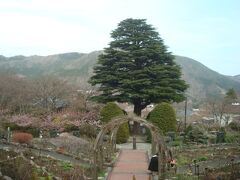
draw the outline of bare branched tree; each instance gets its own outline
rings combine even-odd
[[[0,76],[0,109],[2,110],[7,109],[15,113],[21,113],[19,114],[25,113],[32,99],[31,94],[31,86],[28,79],[20,77],[14,74],[8,73],[1,73]]]
[[[208,111],[212,114],[215,120],[221,126],[222,123],[228,124],[228,123],[230,116],[229,114],[231,109],[231,105],[233,101],[237,98],[235,91],[233,89],[229,89],[229,90],[226,94],[224,98],[219,99],[215,99],[207,100],[207,107]]]
[[[45,76],[35,80],[33,84],[34,84],[33,87],[34,101],[36,105],[39,105],[49,110],[56,110],[60,105],[60,107],[65,105],[64,99],[70,94],[68,93],[72,91],[71,90],[70,86],[66,83],[66,81],[59,79],[53,76]]]

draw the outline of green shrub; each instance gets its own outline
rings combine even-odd
[[[240,143],[240,133],[236,133],[235,135],[235,133],[233,134],[227,133],[225,137],[225,141],[228,143]]]
[[[194,176],[186,174],[178,174],[174,175],[172,175],[177,177],[174,179],[181,180],[198,180],[200,179],[196,176]]]
[[[173,147],[179,146],[183,143],[182,142],[178,140],[170,142],[170,146],[175,146]]]
[[[175,141],[176,135],[176,133],[171,131],[168,131],[167,134],[167,136],[171,138],[171,141]]]
[[[128,123],[123,123],[125,124],[120,125],[118,131],[117,130],[116,142],[117,144],[126,143],[129,137],[129,128]]]
[[[216,142],[216,135],[208,135],[208,140],[210,144],[215,144]]]
[[[180,165],[180,166],[189,164],[191,161],[192,160],[188,157],[184,156],[178,156],[177,159],[177,164]]]
[[[224,143],[225,141],[226,132],[224,131],[219,131],[218,133],[217,131],[216,142],[217,143]]]
[[[233,130],[236,131],[240,131],[240,123],[236,122],[233,122],[229,123],[228,127]]]
[[[64,171],[68,171],[72,169],[73,169],[73,165],[71,163],[67,161],[62,161],[61,164],[62,168],[63,166]]]
[[[107,123],[107,122],[111,121],[112,118],[122,115],[124,115],[124,111],[115,104],[116,103],[111,102],[109,103],[107,103],[105,107],[101,110],[100,115],[100,119],[103,123]],[[119,127],[116,138],[117,143],[124,143],[128,140],[129,136],[129,128],[127,123],[124,123]]]
[[[189,124],[186,128],[184,133],[187,134],[191,131],[193,130],[193,128],[191,124]]]
[[[205,156],[200,156],[202,157],[198,157],[197,160],[198,161],[207,161],[209,159]]]
[[[57,129],[51,129],[50,128],[49,133],[50,138],[54,138],[58,136],[58,132]]]
[[[84,124],[79,127],[79,131],[80,135],[84,135],[90,138],[95,138],[97,135],[97,130],[95,126],[88,124]]]
[[[162,103],[158,105],[148,114],[147,119],[147,120],[151,122],[157,126],[158,126],[161,131],[165,134],[169,131],[176,131],[176,116],[175,111],[171,105],[167,103]]]
[[[122,115],[124,115],[124,113],[122,109],[118,107],[115,103],[111,102],[110,102],[106,104],[100,112],[100,120],[104,123],[105,123],[109,122],[112,118]]]
[[[79,130],[79,127],[72,124],[68,124],[64,127],[64,131],[67,132],[75,131]]]
[[[188,127],[186,131],[187,132],[185,137],[185,141],[190,142],[194,142],[198,143],[207,144],[208,140],[208,138],[204,133],[204,129],[203,129],[198,126],[193,126],[195,127],[189,126]]]

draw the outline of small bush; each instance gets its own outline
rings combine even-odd
[[[67,124],[64,129],[65,133],[66,132],[76,131],[79,130],[79,127],[72,124]]]
[[[118,105],[112,102],[108,103],[107,103],[105,107],[104,106],[100,113],[100,120],[104,123],[109,122],[112,118],[122,115],[124,115],[124,113],[122,109],[117,106]]]
[[[108,103],[107,103],[105,107],[101,110],[100,114],[101,118],[100,120],[104,123],[106,123],[112,120],[112,118],[122,115],[124,115],[124,111],[114,103],[112,102]],[[127,123],[122,125],[121,125],[118,130],[116,138],[116,142],[119,143],[123,143],[127,142],[127,141],[129,137],[129,128]]]
[[[187,132],[185,138],[186,141],[189,142],[195,142],[205,144],[207,144],[208,140],[208,137],[204,134],[204,130],[197,126],[193,127],[189,126],[190,128],[185,132]]]
[[[231,122],[228,126],[229,128],[235,131],[240,131],[240,123],[236,122]]]
[[[175,146],[173,147],[180,146],[182,144],[181,141],[178,140],[170,142],[170,146]]]
[[[190,163],[191,161],[192,160],[188,157],[183,156],[179,156],[178,158],[177,156],[177,164],[181,166],[182,165],[186,165]]]
[[[167,136],[171,138],[171,141],[175,141],[176,135],[176,133],[171,131],[169,131],[168,133],[167,131]]]
[[[80,135],[84,135],[90,138],[95,138],[97,135],[97,131],[95,126],[88,124],[84,124],[80,126],[79,129],[79,133]]]
[[[24,144],[30,144],[30,143],[33,138],[33,137],[32,135],[28,133],[18,132],[19,133],[14,133],[12,137],[13,141],[18,143],[22,144],[26,143]]]
[[[125,123],[121,125],[120,126],[118,130],[116,138],[116,142],[117,144],[126,143],[129,137],[129,128],[128,123]]]
[[[149,121],[156,125],[164,134],[169,131],[176,131],[176,124],[177,124],[175,111],[171,105],[167,103],[162,103],[158,105],[148,114],[147,119]]]
[[[228,143],[240,143],[240,134],[239,133],[237,134],[232,134],[228,133],[227,135],[226,133],[225,141]]]
[[[208,140],[210,144],[215,144],[216,142],[216,136],[214,135],[208,135]]]
[[[217,131],[216,142],[217,143],[224,143],[225,141],[226,132],[224,131],[219,131],[218,133]]]
[[[196,159],[199,161],[207,161],[209,159],[205,156],[203,156]]]
[[[183,133],[187,134],[194,129],[193,128],[193,127],[190,123],[185,130],[185,132]]]
[[[69,162],[65,161],[62,161],[61,165],[65,171],[68,171],[73,169],[73,165]]]
[[[49,134],[50,138],[54,138],[58,136],[58,132],[57,129],[51,129],[50,131],[49,129]]]

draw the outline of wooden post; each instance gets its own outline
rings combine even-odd
[[[113,151],[114,152],[116,152],[116,136],[118,128],[115,128],[112,132],[111,139],[111,143]]]
[[[156,143],[155,139],[152,139],[152,150],[151,148],[152,152],[152,155],[156,154]]]
[[[138,132],[138,122],[134,121],[133,128],[133,150],[136,150],[137,149],[136,144],[136,136]]]
[[[134,150],[138,149],[136,147],[136,135],[134,133],[133,138],[133,150]]]
[[[110,156],[111,158],[114,152],[114,143],[113,139],[114,133],[114,129],[111,133],[110,140],[109,139],[110,147]]]
[[[165,171],[166,161],[166,156],[164,148],[162,146],[161,153],[161,157],[162,161],[160,165],[161,165],[161,172],[163,179],[165,179],[165,175],[166,169]]]
[[[160,180],[164,180],[165,178],[165,153],[163,148],[161,142],[157,142],[159,143],[158,145],[159,149],[158,156],[158,179]]]
[[[10,127],[8,127],[7,130],[7,142],[9,143],[10,142],[11,134]]]
[[[152,155],[156,154],[156,136],[155,138],[156,134],[152,132],[152,131],[151,129],[152,143],[152,147],[151,152],[152,150]]]
[[[158,179],[161,179],[161,164],[160,166],[161,162],[161,154],[160,156],[161,150],[161,146],[159,142],[158,147],[159,151],[158,152]]]
[[[93,167],[94,165],[93,179],[96,180],[98,178],[97,167],[97,159],[98,157],[97,152],[98,151],[94,150],[94,160],[93,164],[94,162]]]
[[[104,160],[103,153],[103,148],[101,144],[99,148],[100,154],[100,160],[99,167],[102,171],[103,167],[103,158]]]

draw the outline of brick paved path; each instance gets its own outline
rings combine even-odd
[[[111,172],[108,177],[108,180],[133,180],[133,177],[135,174],[136,180],[148,180],[149,178],[149,171],[147,170],[148,166],[148,157],[146,151],[142,150],[121,150],[117,161],[114,166],[112,171]]]

